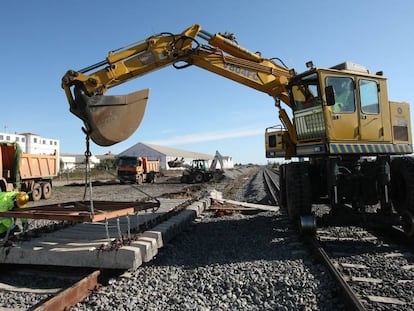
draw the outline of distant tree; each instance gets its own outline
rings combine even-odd
[[[116,165],[115,158],[107,158],[109,159],[104,159],[99,162],[100,163],[95,166],[99,169],[110,170],[112,170],[116,168]]]

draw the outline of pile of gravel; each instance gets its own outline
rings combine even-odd
[[[287,222],[271,213],[266,212],[253,215],[235,215],[215,218],[213,213],[207,214],[181,234],[170,244],[164,247],[153,262],[134,271],[121,278],[113,279],[110,284],[77,305],[74,310],[334,310],[342,310],[341,306],[337,299],[336,287],[323,267],[312,262],[295,233],[290,230]]]
[[[337,297],[337,288],[330,276],[321,265],[315,263],[305,249],[296,233],[289,228],[289,223],[284,217],[268,212],[263,212],[252,215],[235,214],[216,218],[214,212],[206,212],[166,246],[159,250],[158,256],[151,262],[134,271],[129,271],[120,277],[115,277],[106,285],[73,308],[73,310],[344,310]],[[225,197],[233,200],[264,202],[266,196],[261,177],[251,177],[235,174],[233,182],[236,186]],[[27,307],[24,293],[12,293],[13,297],[0,290],[0,301],[8,301],[4,307]]]
[[[337,287],[323,266],[315,263],[305,249],[296,233],[289,228],[289,223],[284,217],[268,212],[263,212],[252,215],[235,214],[216,218],[214,212],[206,212],[187,229],[162,249],[152,262],[111,281],[109,286],[104,287],[76,306],[73,310],[248,310],[345,310],[338,299]],[[260,170],[256,176],[242,177],[246,181],[233,189],[232,199],[261,202],[267,199]]]

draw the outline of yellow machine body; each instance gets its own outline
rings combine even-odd
[[[289,87],[293,104],[293,122],[297,138],[296,151],[288,152],[287,140],[282,139],[288,130],[268,128],[265,135],[266,149],[266,156],[270,158],[283,157],[290,158],[294,156],[317,157],[324,155],[363,155],[392,154],[407,154],[412,153],[412,145],[410,111],[408,103],[390,102],[388,98],[386,79],[382,76],[369,74],[368,72],[355,71],[344,69],[314,69],[292,82]],[[326,92],[327,86],[333,86],[334,103],[329,104]],[[341,97],[341,88],[346,89],[349,93],[345,99]],[[348,108],[341,101],[347,101]],[[307,95],[311,96],[312,100],[307,100]],[[311,94],[305,94],[311,90]]]

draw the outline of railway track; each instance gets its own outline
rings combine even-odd
[[[104,283],[103,273],[99,270],[93,271],[89,269],[68,269],[64,267],[57,268],[45,267],[17,266],[7,265],[1,268],[1,277],[0,290],[3,296],[8,298],[8,307],[12,310],[26,310],[47,311],[64,310],[69,308],[85,298],[93,291],[99,288],[101,283]],[[22,293],[24,296],[24,301],[15,301],[17,297],[22,297]],[[22,308],[22,304],[30,307],[26,308]]]
[[[348,227],[319,228],[313,238],[314,246],[295,230],[282,210],[280,216],[270,212],[243,216],[237,213],[217,218],[207,212],[169,246],[160,253],[153,264],[144,266],[137,270],[113,276],[110,281],[102,281],[102,271],[97,271],[97,285],[86,286],[87,297],[73,310],[105,310],[117,308],[129,309],[164,309],[170,306],[179,309],[203,307],[220,310],[232,309],[249,310],[275,309],[279,306],[287,309],[326,310],[412,310],[413,258],[410,249],[402,247],[395,239],[393,243],[364,228]],[[278,201],[278,171],[260,169],[254,177],[242,177],[246,185],[232,183],[234,191],[241,195],[245,190],[260,201]],[[59,290],[54,293],[43,293],[40,300],[44,303],[57,293],[71,288],[89,273],[64,285],[51,287]],[[261,199],[254,184],[263,184],[267,191],[273,189],[272,199]],[[341,294],[350,298],[337,300],[336,288],[343,282]],[[309,256],[310,252],[322,251],[324,259],[315,260],[318,256]],[[39,299],[31,304],[32,311],[41,307]],[[96,291],[89,289],[98,287],[103,283],[103,289]],[[1,298],[6,297],[2,292],[7,289],[0,289]],[[27,297],[34,295],[28,292]],[[321,269],[322,264],[327,268]]]
[[[124,271],[120,270],[108,270],[102,269],[98,270],[84,269],[69,267],[58,267],[54,266],[46,267],[32,266],[10,265],[0,265],[0,292],[3,302],[7,301],[7,308],[11,308],[14,310],[32,310],[43,311],[66,310],[74,306],[103,285],[107,283],[109,277],[116,277]],[[103,251],[114,250],[128,244],[143,232],[151,229],[157,225],[168,220],[179,213],[189,205],[198,199],[198,192],[190,194],[188,191],[165,193],[158,197],[171,198],[185,197],[189,199],[168,212],[140,224],[139,228],[132,228],[109,243]],[[15,239],[6,242],[11,245],[21,239],[17,235]],[[55,227],[59,229],[60,225]]]
[[[262,172],[264,180],[265,180],[266,186],[272,199],[275,204],[279,204],[279,197],[280,193],[279,188],[279,174],[278,170],[265,167]]]
[[[401,231],[392,233],[388,230],[386,236],[378,231],[374,231],[359,227],[331,227],[319,228],[314,236],[307,235],[303,238],[310,250],[330,272],[341,290],[346,306],[351,310],[414,310],[412,287],[414,283],[414,254],[412,244]],[[275,176],[271,170],[265,170],[267,175],[266,182],[269,188],[278,187],[277,181],[273,180]],[[269,194],[278,193],[277,188]]]
[[[388,241],[380,234],[358,227],[332,227],[319,229],[316,236],[311,238],[312,248],[318,250],[319,254],[325,256],[323,260],[332,265],[332,269],[337,275],[337,279],[343,283],[344,291],[349,291],[347,295],[352,309],[359,310],[412,310],[414,306],[412,299],[412,285],[414,281],[414,267],[413,262],[414,254],[396,241]]]

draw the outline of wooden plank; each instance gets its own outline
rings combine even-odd
[[[406,303],[403,301],[397,298],[388,297],[378,296],[367,296],[367,297],[370,301],[375,302],[391,304],[405,305]]]
[[[344,263],[340,263],[340,265],[344,268],[350,268],[361,269],[365,269],[368,267],[365,265],[360,264]]]
[[[381,279],[376,278],[362,277],[352,276],[351,275],[350,280],[354,282],[358,282],[375,283],[381,283],[384,281]]]

